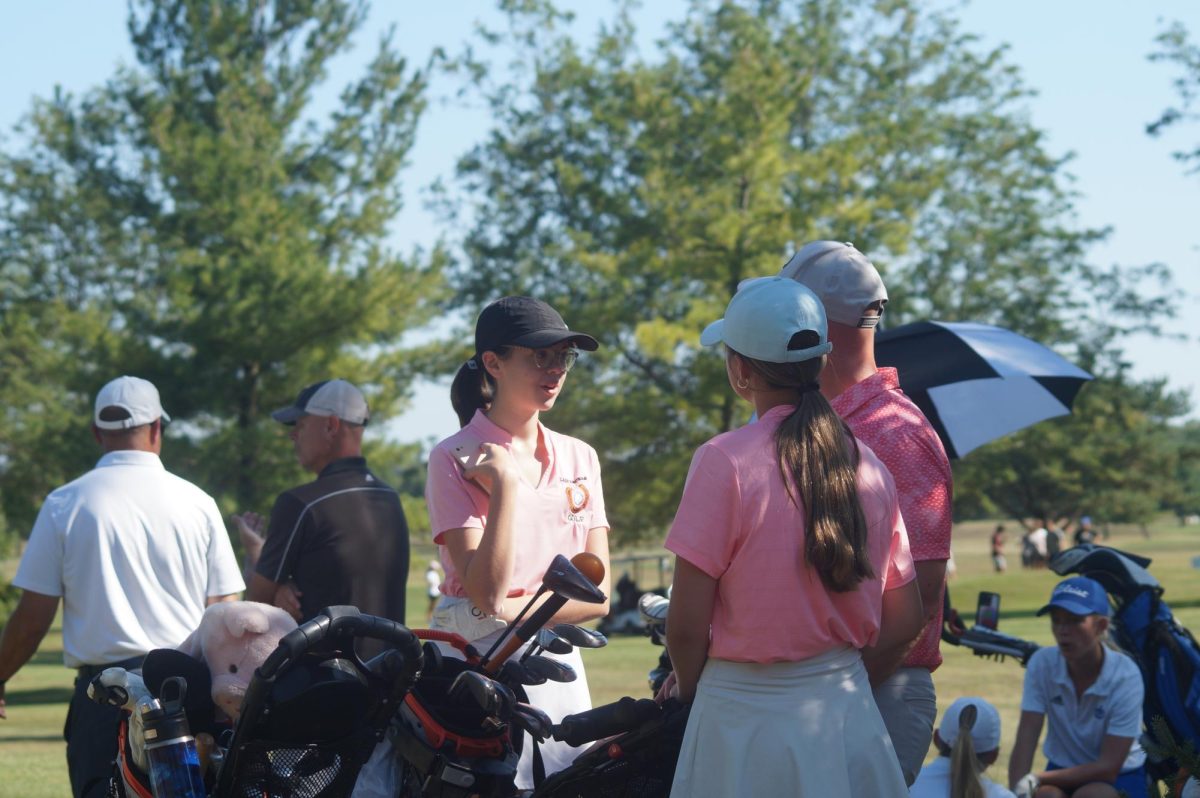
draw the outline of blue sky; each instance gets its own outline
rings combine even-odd
[[[1169,153],[1200,141],[1200,124],[1151,140],[1143,127],[1176,98],[1171,94],[1172,67],[1146,61],[1156,35],[1170,20],[1179,20],[1200,36],[1200,4],[1194,0],[1134,3],[1123,0],[986,0],[962,5],[958,13],[965,30],[979,34],[986,45],[1009,45],[1009,61],[1019,67],[1027,84],[1039,93],[1027,103],[1032,122],[1048,133],[1051,152],[1076,154],[1069,168],[1080,196],[1076,206],[1080,226],[1113,226],[1111,240],[1092,251],[1096,264],[1164,262],[1173,268],[1183,311],[1176,327],[1189,337],[1184,342],[1134,338],[1124,347],[1138,377],[1167,377],[1172,387],[1192,390],[1194,404],[1200,404],[1200,376],[1197,340],[1187,322],[1189,309],[1200,297],[1200,176],[1187,177]],[[42,0],[7,7],[0,41],[0,131],[8,131],[37,96],[49,96],[57,85],[76,94],[110,76],[117,62],[132,62],[125,26],[126,3],[122,0]],[[394,228],[394,243],[404,250],[448,233],[422,206],[421,189],[439,177],[450,179],[455,160],[486,132],[488,120],[485,111],[435,99],[422,123],[410,168],[403,175],[407,206]],[[452,50],[469,38],[474,19],[495,17],[492,2],[376,0],[358,49],[335,65],[332,84],[339,85],[355,73],[381,31],[395,23],[398,48],[416,64],[437,44]],[[457,428],[444,384],[419,386],[412,410],[388,426],[400,439],[414,439],[447,434]],[[636,16],[641,40],[649,45],[668,18],[678,17],[685,5],[681,0],[648,0]],[[565,2],[561,5],[585,9],[576,27],[588,31],[605,3]],[[452,86],[444,81],[434,85],[435,94],[449,94]]]

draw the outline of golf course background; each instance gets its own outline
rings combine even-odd
[[[69,794],[61,732],[74,673],[62,666],[60,624],[56,624],[33,659],[7,686],[8,720],[0,722],[0,798],[61,798]],[[1045,644],[1052,644],[1048,621],[1034,616],[1059,577],[1047,570],[1024,570],[1019,567],[1019,529],[1009,522],[1009,572],[993,574],[987,541],[993,522],[972,522],[955,526],[953,548],[957,573],[949,582],[953,602],[965,619],[972,616],[978,591],[987,590],[1002,594],[1000,631]],[[1200,572],[1192,567],[1192,559],[1200,555],[1200,526],[1183,527],[1173,518],[1165,517],[1150,526],[1148,539],[1135,527],[1114,527],[1110,539],[1099,542],[1154,558],[1150,570],[1166,589],[1164,596],[1183,625],[1200,631]],[[940,709],[961,695],[981,695],[996,704],[1003,718],[1001,757],[987,774],[1003,783],[1018,716],[1023,670],[1015,661],[997,662],[976,657],[965,649],[943,646],[945,662],[934,674]],[[593,700],[599,705],[626,695],[647,696],[646,674],[655,664],[660,650],[643,637],[624,636],[611,638],[608,648],[584,653]],[[430,551],[416,546],[409,581],[409,621],[414,627],[423,625],[426,602],[422,572]],[[16,568],[15,560],[0,564],[0,577],[6,585]]]

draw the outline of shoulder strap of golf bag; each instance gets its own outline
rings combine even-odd
[[[1161,600],[1156,591],[1145,590],[1119,608],[1116,614],[1118,643],[1136,658],[1145,683],[1144,719],[1149,730],[1156,715],[1163,717],[1180,743],[1190,740],[1200,748],[1200,648],[1192,634],[1176,620],[1167,604]]]

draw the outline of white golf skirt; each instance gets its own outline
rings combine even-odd
[[[562,656],[543,651],[541,655],[566,663],[576,671],[577,679],[567,683],[547,682],[541,685],[524,686],[530,704],[546,712],[555,724],[567,715],[592,709],[590,693],[582,660],[577,648]],[[467,599],[443,596],[435,609],[431,627],[458,633],[472,643],[482,656],[501,633],[505,624],[492,619],[483,619]],[[584,749],[550,739],[539,745],[547,775],[567,768]],[[526,735],[517,771],[516,786],[522,789],[533,789],[532,753],[533,747],[531,739]],[[438,644],[447,656],[461,656],[457,650],[445,644]],[[527,646],[522,646],[512,657],[519,657]]]
[[[875,703],[858,650],[842,648],[799,662],[761,664],[708,659],[700,679],[681,749],[671,794],[675,798],[727,798],[731,796],[778,795],[829,798],[836,796],[870,796],[874,798],[904,798],[908,793],[896,756]]]

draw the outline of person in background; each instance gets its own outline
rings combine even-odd
[[[165,470],[161,460],[164,423],[170,420],[152,382],[125,375],[106,384],[96,396],[91,432],[104,452],[94,469],[49,494],[41,508],[13,583],[24,591],[0,638],[0,718],[6,718],[4,685],[33,656],[63,602],[62,640],[65,665],[78,670],[64,728],[72,796],[96,798],[106,795],[118,742],[119,709],[90,701],[85,692],[92,678],[108,667],[137,668],[151,649],[176,647],[196,629],[207,604],[234,599],[244,585],[227,532],[214,500],[197,486]]]
[[[874,351],[875,332],[889,297],[876,267],[852,244],[832,241],[806,243],[787,263],[779,275],[807,286],[821,299],[829,320],[829,339],[833,346],[820,390],[857,438],[871,448],[894,477],[926,617],[924,626],[897,670],[872,679],[875,695],[908,784],[914,781],[929,748],[936,714],[936,696],[931,673],[941,664],[940,643],[943,601],[952,530],[952,475],[945,449],[929,421],[901,389],[896,369],[877,367]]]
[[[923,768],[910,790],[910,798],[1014,798],[1013,793],[983,776],[983,772],[998,759],[1001,736],[1001,718],[996,708],[984,699],[976,697],[965,697],[955,700],[943,715],[940,726],[934,733],[933,743],[939,754],[933,762]]]
[[[1009,766],[1009,783],[1019,798],[1118,798],[1147,798],[1146,756],[1138,741],[1141,732],[1144,686],[1140,670],[1130,657],[1103,644],[1111,613],[1105,591],[1097,581],[1082,576],[1065,579],[1054,588],[1049,603],[1038,611],[1038,615],[1051,614],[1051,629],[1057,645],[1039,649],[1028,662],[1023,689],[1020,720]],[[1031,772],[1033,756],[1044,725],[1048,729],[1043,749],[1048,763],[1044,772]]]
[[[1075,545],[1089,544],[1094,543],[1096,537],[1096,533],[1093,527],[1091,518],[1088,516],[1082,516],[1079,520],[1078,527],[1074,534],[1074,541]]]
[[[300,622],[310,619],[327,606],[353,605],[363,612],[404,623],[410,551],[409,530],[398,493],[371,472],[362,453],[362,437],[369,420],[369,407],[360,389],[345,380],[337,379],[312,384],[302,390],[293,404],[272,412],[272,418],[288,427],[299,466],[316,475],[316,480],[281,493],[272,508],[265,538],[260,537],[261,518],[252,512],[234,517],[253,568],[246,598],[282,607]],[[373,655],[385,648],[381,641],[365,640],[359,642],[360,654]]]
[[[666,634],[676,679],[662,689],[692,705],[670,795],[691,798],[743,795],[905,796],[906,784],[870,690],[871,676],[892,673],[923,624],[921,601],[892,477],[867,446],[860,446],[821,392],[825,356],[830,352],[825,314],[815,295],[796,281],[765,277],[745,284],[730,301],[724,318],[707,327],[700,339],[703,345],[725,344],[725,364],[731,390],[754,406],[759,421],[714,437],[696,451],[665,547],[677,555]]]
[[[429,618],[432,619],[434,609],[441,595],[442,573],[440,563],[435,560],[431,560],[425,572],[425,578],[427,591],[427,595],[429,600],[427,613]]]
[[[990,538],[992,561],[995,573],[1005,573],[1007,565],[1004,550],[1006,539],[1005,528],[1003,524],[998,524],[995,529]]]
[[[581,350],[595,351],[599,344],[591,335],[570,330],[557,311],[535,297],[508,296],[489,304],[479,315],[475,329],[474,354],[460,367],[451,387],[451,402],[463,428],[434,447],[430,454],[426,490],[432,534],[446,575],[432,626],[462,635],[483,653],[537,591],[555,555],[571,556],[587,551],[599,557],[604,566],[603,593],[610,594],[608,530],[599,460],[594,449],[583,441],[556,432],[543,425],[541,415],[553,409]],[[577,650],[558,657],[576,670],[576,681],[527,686],[528,701],[548,713],[553,721],[590,708],[591,702],[581,656]],[[550,622],[584,623],[606,616],[610,604],[567,601]],[[567,767],[579,750],[554,740],[539,746],[547,774]],[[533,787],[533,746],[525,746],[518,764],[517,787]]]

